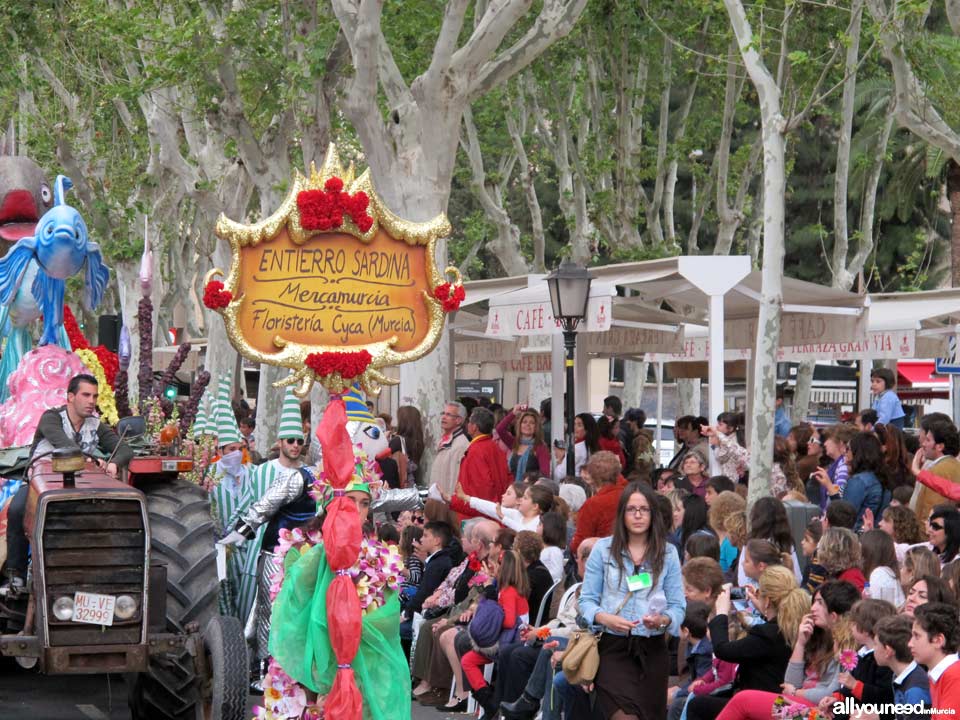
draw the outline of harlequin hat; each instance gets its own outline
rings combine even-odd
[[[230,381],[226,378],[222,378],[219,382],[217,396],[214,404],[213,413],[219,447],[233,443],[237,443],[242,441],[230,399]]]
[[[348,421],[375,423],[376,419],[367,406],[365,399],[358,385],[354,385],[343,397]]]
[[[304,440],[303,426],[299,402],[294,394],[292,387],[288,387],[285,393],[280,415],[277,437],[281,439],[297,439]]]
[[[375,461],[370,461],[361,449],[355,447],[354,452],[355,457],[354,474],[350,481],[344,489],[344,493],[357,491],[367,493],[373,500],[379,496],[383,483]],[[321,469],[313,486],[311,494],[324,508],[335,498],[333,487],[326,482],[325,475]]]

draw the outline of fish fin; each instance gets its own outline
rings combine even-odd
[[[43,333],[38,345],[54,345],[58,344],[57,330],[63,323],[63,308],[65,289],[65,282],[47,275],[41,268],[38,272],[32,287],[32,292],[43,314]]]
[[[0,304],[8,305],[13,301],[17,290],[29,263],[35,256],[36,243],[34,237],[20,239],[7,253],[0,261]]]
[[[109,281],[109,270],[104,263],[98,244],[90,242],[87,246],[88,250],[86,259],[84,295],[84,303],[87,308],[92,311],[99,305]]]
[[[58,175],[56,179],[54,189],[55,205],[65,205],[66,203],[65,199],[66,193],[69,190],[73,187],[73,183],[69,177],[62,175]]]

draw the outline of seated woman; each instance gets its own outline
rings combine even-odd
[[[782,692],[769,692],[750,690],[736,693],[718,716],[716,720],[768,720],[772,715],[775,701],[782,695],[788,704],[796,703],[815,708],[823,698],[829,696],[839,688],[840,652],[856,650],[856,645],[847,617],[850,610],[860,598],[860,594],[852,584],[844,581],[831,580],[823,584],[814,595],[810,613],[801,622],[782,684]]]
[[[867,581],[860,567],[861,561],[861,550],[860,543],[856,535],[849,529],[831,527],[824,532],[818,544],[816,553],[817,561],[824,569],[826,573],[826,579],[836,579],[851,582],[861,594]]]
[[[733,640],[729,637],[729,617],[733,609],[729,588],[721,593],[715,604],[716,613],[709,626],[715,657],[721,660],[738,664],[732,692],[715,695],[697,695],[688,702],[686,712],[688,720],[713,720],[727,704],[733,692],[752,690],[778,692],[801,624],[810,609],[810,596],[799,588],[793,573],[783,566],[774,565],[765,569],[759,576],[759,590],[749,587],[746,591],[751,604],[762,614],[767,622],[749,627],[742,638]]]
[[[920,606],[929,602],[949,603],[956,606],[956,597],[950,588],[947,582],[936,576],[928,575],[915,580],[909,590],[906,601],[901,612],[908,617],[914,617],[915,610]]]

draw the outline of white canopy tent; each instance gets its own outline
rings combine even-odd
[[[724,373],[724,348],[747,350],[755,346],[761,285],[760,272],[752,272],[749,256],[682,256],[664,259],[591,268],[594,285],[586,329],[605,333],[616,327],[648,330],[656,335],[646,335],[636,346],[606,347],[603,355],[638,358],[651,351],[677,353],[677,349],[661,350],[653,340],[685,342],[683,321],[703,326],[710,340],[707,346],[710,412],[711,418],[723,411]],[[562,341],[553,321],[542,310],[549,307],[549,296],[544,276],[523,276],[465,283],[467,294],[463,307],[470,313],[479,302],[490,301],[484,337],[505,339],[524,334],[549,334],[553,339],[553,386],[562,387]],[[866,339],[869,300],[863,296],[784,277],[782,345]],[[509,314],[529,312],[535,310],[536,322],[519,322]],[[600,307],[610,308],[603,324],[593,313]],[[452,330],[476,335],[476,330],[461,328],[459,318]],[[554,412],[560,417],[559,393],[553,392]],[[617,287],[630,292],[626,297],[615,296]],[[526,352],[546,352],[546,348],[527,348]]]

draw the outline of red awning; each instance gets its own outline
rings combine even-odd
[[[933,388],[948,387],[950,383],[949,377],[935,374],[935,363],[922,361],[913,362],[901,361],[897,363],[898,381],[898,386]]]

